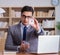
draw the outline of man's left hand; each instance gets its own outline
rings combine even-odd
[[[33,25],[31,24],[32,27],[36,29],[36,31],[39,31],[40,27],[38,22],[34,17],[34,24]]]

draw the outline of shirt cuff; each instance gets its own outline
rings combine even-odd
[[[36,32],[39,33],[41,32],[41,29],[40,29]]]
[[[17,52],[20,52],[20,46],[17,47]]]

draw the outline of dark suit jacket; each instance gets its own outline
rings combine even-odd
[[[16,51],[17,51],[17,47],[20,46],[21,42],[23,38],[21,35],[21,23],[18,24],[10,27],[9,26],[8,33],[5,46],[5,50]],[[34,52],[37,52],[38,39],[38,35],[41,35],[41,31],[40,33],[36,33],[38,32],[31,26],[27,29],[27,34],[26,38],[27,36],[26,41],[30,43],[30,48],[26,51],[28,52],[32,52],[30,51]]]

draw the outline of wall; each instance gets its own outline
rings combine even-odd
[[[9,6],[7,7],[16,6],[22,6],[26,5],[37,6],[48,6],[46,5],[51,6],[50,2],[51,4],[51,0],[38,0],[40,1],[36,0],[0,0],[0,6]]]
[[[34,7],[35,6],[44,6],[42,7],[47,6],[49,6],[47,7],[52,6],[51,4],[51,0],[0,0],[0,7],[9,7],[20,6],[21,7],[25,5],[29,5]],[[60,21],[60,3],[59,6],[56,6],[56,22]],[[56,34],[60,35],[60,31],[56,29]]]

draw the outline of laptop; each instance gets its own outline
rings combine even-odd
[[[42,36],[38,36],[38,46],[37,53],[58,53],[59,51],[59,35],[44,35]]]

